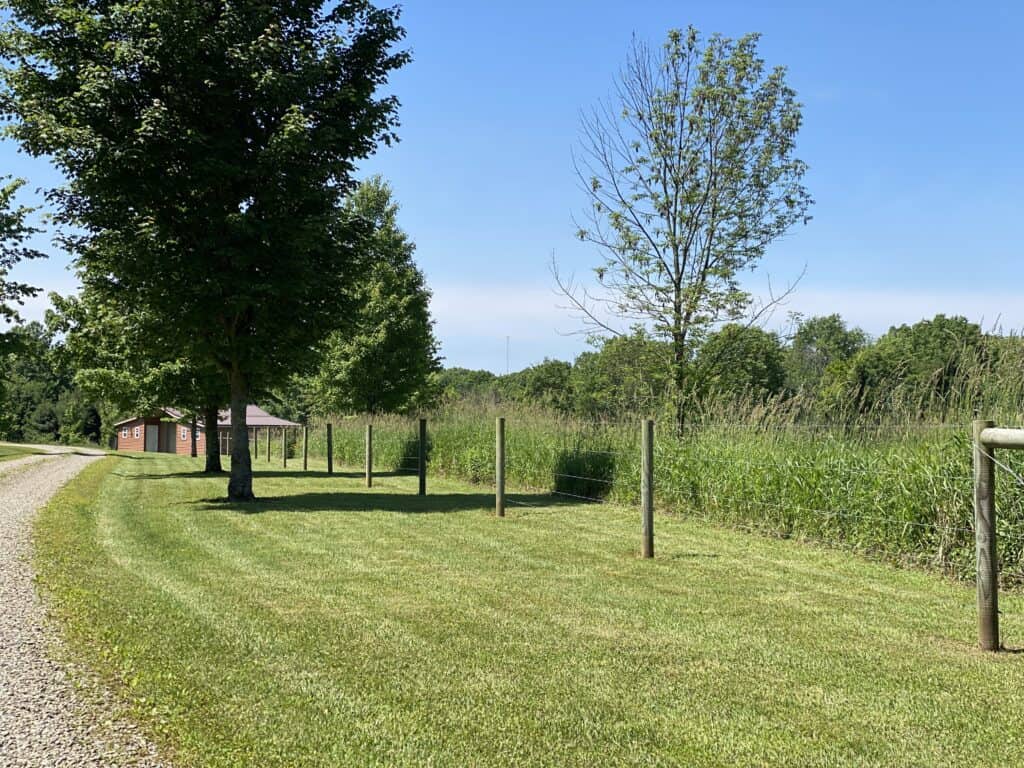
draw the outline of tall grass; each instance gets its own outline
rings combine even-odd
[[[690,515],[775,536],[810,539],[897,561],[934,568],[961,578],[972,578],[974,569],[971,445],[968,425],[918,423],[848,426],[801,424],[763,419],[763,415],[743,423],[693,423],[680,436],[670,429],[660,429],[655,446],[656,496],[660,511]],[[494,419],[499,413],[507,418],[507,470],[510,489],[539,490],[577,498],[634,505],[639,495],[639,421],[585,421],[527,408],[450,409],[429,417],[428,471],[487,485],[494,480]],[[1024,484],[1001,468],[998,491],[998,537],[1003,582],[1024,585]],[[416,471],[416,420],[397,416],[374,417],[376,471]],[[334,458],[341,465],[362,466],[366,417],[334,418]],[[320,423],[311,430],[311,452],[324,454],[324,428]],[[1024,476],[1024,460],[1007,452],[999,460]]]

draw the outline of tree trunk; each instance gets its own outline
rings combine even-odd
[[[205,473],[222,473],[222,468],[219,442],[218,421],[218,407],[214,405],[204,407],[205,447]]]
[[[195,458],[197,457],[197,435],[198,421],[195,415],[193,415],[191,420],[190,439],[191,437],[190,450],[190,457]]]
[[[686,399],[685,388],[687,381],[686,371],[688,362],[686,354],[685,340],[682,335],[677,333],[673,341],[673,380],[674,390],[672,394],[675,413],[675,429],[677,436],[682,436],[684,432],[686,419]]]
[[[252,471],[248,431],[246,420],[246,410],[248,402],[248,384],[243,374],[235,368],[230,375],[231,398],[230,402],[231,416],[231,474],[228,489],[229,501],[246,502],[255,500],[252,485]]]

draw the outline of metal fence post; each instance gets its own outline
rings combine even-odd
[[[974,495],[977,579],[978,638],[981,649],[995,652],[1000,648],[998,614],[998,573],[995,525],[995,465],[992,456],[996,448],[987,448],[982,442],[982,432],[995,426],[994,422],[985,420],[975,420],[973,424],[974,452]]]
[[[373,479],[373,428],[372,424],[367,424],[365,436],[365,483],[367,488],[372,487]]]
[[[303,471],[308,471],[308,425],[303,425]]]
[[[326,426],[327,452],[327,472],[329,475],[333,473],[333,441],[332,424],[328,423]]]
[[[642,426],[641,497],[642,527],[642,558],[654,558],[654,522],[653,518],[654,500],[654,464],[653,459],[654,437],[654,419],[645,419]]]
[[[418,458],[419,487],[418,494],[422,496],[426,494],[427,470],[427,418],[419,418]]]
[[[496,515],[500,517],[505,517],[505,417],[496,417],[495,466],[495,475],[496,497],[495,501]]]

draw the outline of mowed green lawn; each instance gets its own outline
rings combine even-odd
[[[39,450],[25,446],[7,443],[2,443],[0,446],[0,462],[21,458],[25,456],[41,453]]]
[[[798,542],[772,540],[676,518],[657,518],[657,560],[638,560],[639,518],[634,511],[519,497],[541,507],[510,507],[508,519],[493,518],[490,495],[459,483],[431,480],[429,498],[416,498],[414,478],[381,478],[369,492],[358,479],[274,468],[259,472],[255,489],[267,500],[241,508],[211,500],[223,495],[226,481],[192,474],[199,465],[189,458],[135,455],[107,458],[87,469],[43,514],[37,524],[37,563],[76,652],[121,685],[134,712],[182,766],[593,766],[600,765],[763,766],[984,766],[1024,764],[1024,655],[976,652],[973,590],[925,573],[904,571]],[[1024,645],[1024,600],[1008,595],[1002,605],[1006,644]]]

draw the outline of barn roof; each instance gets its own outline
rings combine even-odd
[[[246,408],[246,420],[247,426],[260,427],[268,426],[283,427],[299,427],[298,423],[273,416],[257,406],[249,404]],[[188,420],[183,412],[175,408],[166,407],[157,409],[153,416],[165,417],[173,421],[184,422]],[[230,410],[221,410],[218,414],[218,427],[231,427]],[[114,426],[120,426],[137,420],[144,417],[138,415],[118,422]]]
[[[246,408],[246,422],[248,426],[287,426],[294,427],[301,426],[297,423],[271,415],[257,406],[249,404]],[[218,421],[219,426],[231,426],[230,410],[223,410],[219,412]]]

